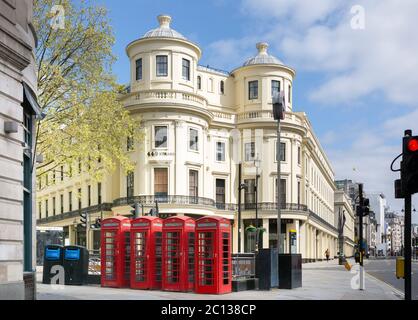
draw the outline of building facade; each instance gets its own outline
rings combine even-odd
[[[335,191],[334,200],[335,208],[335,225],[338,226],[339,232],[339,242],[338,251],[347,257],[351,257],[354,256],[355,238],[355,215],[351,199],[347,193],[343,190],[340,189]]]
[[[402,255],[404,246],[404,217],[395,213],[395,212],[387,210],[385,214],[385,218],[387,225],[386,235],[387,239],[389,255]]]
[[[35,183],[33,166],[34,160],[33,152],[35,140],[34,130],[36,116],[40,114],[39,107],[36,102],[37,79],[35,71],[34,54],[34,49],[36,45],[36,35],[31,22],[32,18],[33,2],[29,0],[0,0],[0,174],[0,299],[33,299],[35,295],[35,228],[36,218],[34,204],[35,197],[34,188]]]
[[[384,194],[382,193],[371,193],[367,195],[370,201],[370,211],[373,211],[375,216],[376,224],[376,246],[379,246],[383,241],[383,233],[385,216],[385,212],[387,204],[386,198]]]
[[[70,243],[86,243],[90,249],[98,249],[98,231],[86,230],[79,229],[79,210],[88,212],[91,220],[116,214],[129,215],[133,202],[140,202],[146,214],[158,201],[159,213],[165,217],[176,214],[196,217],[217,215],[230,219],[233,224],[233,250],[238,251],[237,199],[238,195],[238,165],[242,163],[242,181],[247,187],[242,193],[242,214],[241,245],[242,251],[254,251],[254,236],[246,228],[257,225],[264,230],[257,243],[261,249],[277,245],[277,204],[279,199],[282,210],[282,235],[285,252],[301,252],[305,262],[325,258],[324,251],[329,248],[332,256],[336,256],[338,232],[335,223],[334,198],[334,173],[305,113],[293,110],[293,82],[295,71],[268,53],[268,43],[257,43],[257,54],[229,73],[198,64],[202,53],[198,46],[170,27],[171,17],[162,14],[158,19],[160,25],[126,47],[131,69],[129,90],[119,98],[134,117],[140,118],[145,136],[144,142],[136,144],[127,141],[127,151],[135,164],[135,170],[127,175],[119,168],[99,183],[93,180],[75,165],[73,177],[66,177],[67,168],[60,168],[48,182],[41,181],[37,201],[39,224],[46,226],[63,226]],[[281,147],[281,194],[277,196],[277,146],[276,123],[272,114],[272,95],[282,90],[286,98],[286,117],[282,122]],[[258,183],[258,221],[255,220],[255,187]]]

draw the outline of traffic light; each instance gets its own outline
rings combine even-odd
[[[139,217],[140,215],[140,208],[139,210],[140,204],[137,202],[130,206],[134,209],[129,211],[131,212],[130,213],[135,217]]]
[[[275,93],[272,100],[273,106],[273,115],[275,120],[284,120],[285,106],[285,96],[283,91],[279,91],[281,92],[275,92]]]
[[[370,202],[368,198],[364,198],[363,201],[363,216],[365,216],[369,215],[370,211]]]
[[[418,136],[408,136],[408,135],[403,138],[403,158],[401,164],[401,187],[403,195],[411,195],[418,192]]]
[[[370,202],[368,198],[363,198],[361,203],[356,207],[356,212],[357,216],[362,217],[369,215],[370,211]]]
[[[87,224],[87,213],[85,212],[80,212],[79,217],[80,215],[80,220],[82,227],[86,228]]]
[[[101,218],[97,218],[95,221],[95,223],[91,225],[91,228],[94,229],[100,229],[101,227]]]

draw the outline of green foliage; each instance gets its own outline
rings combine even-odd
[[[119,163],[125,172],[133,170],[133,164],[126,153],[126,142],[129,135],[133,134],[134,141],[138,142],[141,138],[139,119],[133,119],[118,100],[118,94],[121,90],[121,86],[117,84],[111,68],[115,58],[112,53],[114,40],[106,9],[82,0],[76,4],[69,0],[34,0],[34,24],[38,37],[38,46],[36,50],[36,60],[38,72],[38,99],[46,118],[40,122],[37,143],[37,152],[44,154],[44,163],[37,167],[39,176],[62,165],[74,165],[79,161],[83,162],[83,167],[96,179],[100,180],[106,172],[111,172]],[[64,28],[52,28],[51,21],[56,13],[51,12],[51,8],[58,4],[64,8],[65,22]]]

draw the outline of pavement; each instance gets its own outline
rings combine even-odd
[[[252,290],[220,295],[207,295],[188,293],[142,290],[135,290],[124,288],[120,289],[114,288],[103,288],[97,285],[79,286],[65,286],[57,287],[41,283],[42,276],[41,269],[38,270],[37,285],[37,300],[82,300],[398,300],[403,298],[400,291],[386,283],[366,273],[365,283],[366,289],[362,291],[358,289],[359,276],[354,267],[351,271],[347,271],[344,267],[339,265],[337,259],[332,261],[303,264],[302,287],[290,290],[282,289],[273,289],[269,291],[258,291]]]
[[[403,293],[404,289],[404,279],[396,279],[396,259],[385,259],[367,260],[367,258],[364,262],[365,269],[368,274],[390,285],[399,290]],[[411,279],[412,287],[412,300],[418,300],[418,261],[414,260],[416,261],[412,261],[412,275]]]

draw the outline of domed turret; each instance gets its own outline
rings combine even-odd
[[[170,27],[171,17],[168,15],[159,15],[157,18],[160,25],[158,28],[150,30],[144,34],[143,38],[175,38],[179,39],[188,40],[184,36],[175,30],[171,28]]]
[[[269,47],[268,43],[264,42],[261,42],[256,44],[256,48],[258,49],[258,54],[254,57],[247,60],[243,65],[244,66],[254,65],[261,64],[272,64],[283,65],[283,62],[278,59],[275,57],[267,53],[268,45]]]

